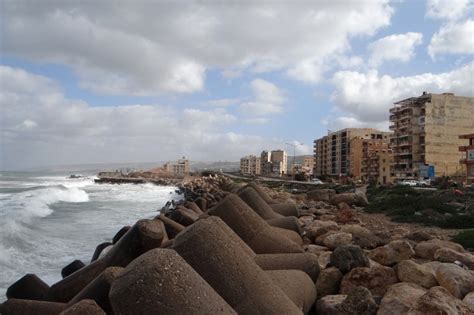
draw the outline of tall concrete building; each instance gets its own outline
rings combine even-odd
[[[272,173],[276,175],[280,175],[288,173],[287,172],[287,159],[288,159],[286,151],[282,150],[272,150],[271,153]]]
[[[420,97],[413,97],[394,103],[394,107],[390,108],[390,129],[394,131],[391,141],[394,157],[392,171],[397,179],[439,176],[461,176],[464,172],[464,168],[458,163],[463,154],[458,151],[458,147],[464,144],[465,140],[459,139],[459,135],[472,133],[474,129],[474,98],[457,96],[451,93],[433,94],[424,92]]]
[[[390,133],[380,131],[370,128],[348,128],[333,132],[329,132],[327,136],[314,140],[314,175],[319,176],[337,176],[341,175],[345,176],[352,175],[352,172],[357,171],[357,174],[360,175],[360,165],[362,157],[362,141],[355,141],[355,139],[384,139],[388,141]]]
[[[180,158],[177,162],[168,162],[163,165],[163,169],[168,172],[174,175],[182,176],[188,174],[189,172],[189,160],[187,160],[184,156],[181,160]]]
[[[469,134],[461,135],[458,138],[468,140],[466,141],[466,145],[458,147],[460,152],[465,152],[465,158],[461,159],[460,162],[461,164],[465,165],[466,169],[466,173],[465,182],[468,184],[474,184],[474,133]]]
[[[268,175],[272,173],[271,153],[272,152],[266,151],[262,151],[260,159],[261,167],[260,167],[262,176],[263,175]]]
[[[243,174],[259,175],[261,174],[261,170],[260,168],[261,164],[260,157],[258,157],[253,155],[249,155],[249,156],[242,157],[240,160],[240,172]]]

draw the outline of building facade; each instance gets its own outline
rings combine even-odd
[[[474,98],[457,96],[451,93],[433,94],[423,92],[422,96],[409,98],[395,103],[390,110],[390,129],[394,131],[391,141],[391,146],[393,150],[394,160],[392,164],[392,171],[397,179],[411,179],[444,176],[458,176],[464,173],[464,168],[458,163],[463,154],[458,151],[458,147],[464,144],[458,135],[472,133],[474,126]]]
[[[361,163],[361,173],[360,178],[363,182],[371,184],[385,185],[393,183],[393,175],[391,172],[391,164],[393,161],[393,155],[392,151],[388,147],[388,145],[383,145],[376,148],[375,145],[372,149],[369,144],[364,150],[363,157]]]
[[[272,174],[277,175],[282,175],[287,173],[287,161],[288,159],[286,151],[282,150],[274,150],[270,152],[272,153],[271,154]]]
[[[183,176],[187,174],[189,174],[189,160],[188,160],[183,157],[183,159],[181,159],[176,162],[168,162],[164,164],[163,168],[165,171],[174,175]]]
[[[313,174],[316,176],[353,176],[353,171],[360,177],[360,166],[362,158],[362,144],[364,139],[376,139],[389,141],[390,133],[380,131],[370,128],[347,128],[337,131],[328,133],[328,135],[314,141],[314,167]]]
[[[242,157],[240,160],[240,171],[242,174],[259,175],[261,174],[261,158],[253,155],[248,155],[250,156]]]
[[[260,158],[261,164],[260,168],[262,176],[263,175],[270,175],[272,172],[271,153],[272,152],[266,151],[262,151]]]
[[[464,165],[466,169],[466,173],[465,182],[468,184],[474,184],[474,133],[471,134],[459,135],[459,139],[467,140],[468,144],[463,146],[459,146],[459,151],[465,153],[465,158],[461,159],[460,163]]]

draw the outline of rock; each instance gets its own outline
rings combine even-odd
[[[62,277],[64,278],[68,276],[78,270],[86,266],[85,265],[81,260],[75,260],[69,264],[62,269],[61,272]]]
[[[311,215],[303,215],[298,218],[298,220],[301,226],[306,227],[304,226],[308,226],[314,221],[314,217]]]
[[[323,242],[324,245],[330,249],[333,250],[340,246],[350,244],[352,240],[352,234],[343,232],[339,232],[337,233],[331,234],[326,237]]]
[[[109,296],[114,314],[179,314],[202,313],[211,314],[218,313],[235,314],[234,310],[214,291],[210,285],[173,250],[159,248],[147,252],[130,263],[112,284]]]
[[[343,245],[345,246],[340,246],[334,250],[330,257],[331,266],[332,265],[338,268],[344,274],[348,272],[352,269],[358,267],[368,267],[370,263],[368,257],[360,247],[355,245]]]
[[[348,274],[344,275],[341,283],[340,294],[346,294],[355,287],[359,286],[363,286],[370,290],[374,296],[383,296],[391,285],[397,283],[398,281],[397,275],[393,269],[389,267],[381,266],[383,267],[374,267],[370,268],[366,267],[358,267],[351,270]]]
[[[383,265],[389,266],[397,263],[403,260],[410,259],[415,253],[413,249],[407,241],[397,240],[391,242],[388,244],[374,249],[369,253],[369,257],[374,260]]]
[[[343,193],[339,194],[333,195],[329,202],[333,205],[336,205],[342,202],[344,202],[349,205],[354,206],[359,206],[364,207],[368,205],[368,201],[366,195],[362,193]]]
[[[329,221],[313,220],[310,225],[306,226],[302,229],[306,232],[306,236],[312,240],[313,242],[318,237],[325,234],[330,231],[336,231],[338,230],[338,226],[336,222],[332,221]]]
[[[383,240],[378,236],[372,233],[367,229],[359,225],[345,225],[341,227],[341,232],[352,233],[352,243],[366,249],[372,249],[386,244],[388,242]]]
[[[344,225],[339,229],[343,232],[349,233],[353,235],[354,236],[371,234],[371,232],[367,229],[357,224],[347,224],[349,225]]]
[[[255,256],[254,260],[257,265],[264,270],[299,270],[304,272],[315,282],[318,278],[320,270],[318,262],[318,257],[310,253],[299,253],[295,254],[263,254]]]
[[[309,244],[304,246],[305,251],[318,256],[323,252],[328,251],[330,250],[327,247],[313,244]]]
[[[432,288],[425,294],[420,297],[415,304],[408,313],[410,315],[418,315],[435,314],[452,315],[450,314],[465,315],[471,314],[469,307],[465,303],[451,295],[445,288],[437,286]]]
[[[453,250],[449,248],[444,247],[437,250],[434,254],[434,259],[438,261],[443,262],[454,263],[455,261],[459,261],[466,265],[469,269],[473,270],[474,268],[474,255],[471,254],[467,252],[465,253],[461,253]]]
[[[49,289],[49,285],[47,284],[34,274],[27,274],[8,287],[6,294],[8,299],[14,298],[18,299],[35,300],[44,300]]]
[[[410,233],[405,236],[407,239],[418,242],[425,241],[427,241],[434,238],[434,236],[423,231],[416,231]]]
[[[316,304],[316,314],[321,315],[334,315],[339,314],[339,307],[345,299],[346,299],[347,295],[328,295],[318,300]]]
[[[318,201],[329,202],[334,195],[336,195],[336,191],[332,189],[316,189],[309,191],[306,195],[307,199],[309,200]]]
[[[437,269],[436,274],[436,278],[439,284],[443,287],[453,295],[459,299],[463,299],[466,294],[470,292],[474,291],[474,275],[471,273],[454,264],[443,264]]]
[[[356,217],[356,212],[348,205],[344,202],[338,204],[339,211],[338,209],[335,214],[336,216],[336,221],[340,223],[347,223],[353,221]]]
[[[376,314],[378,307],[370,291],[364,287],[360,286],[352,289],[348,294],[346,298],[337,308],[339,310],[339,314],[364,315],[372,315]]]
[[[434,259],[434,255],[437,250],[444,247],[449,248],[457,252],[461,253],[465,252],[464,251],[463,247],[459,244],[453,242],[436,239],[432,239],[428,241],[420,242],[415,248],[415,253],[417,257],[432,260]]]
[[[468,293],[464,298],[463,301],[470,309],[474,314],[474,292],[470,292],[472,293]]]
[[[93,300],[89,299],[84,299],[69,307],[60,313],[60,315],[86,315],[84,314],[91,315],[106,315],[106,314],[102,308]]]
[[[402,282],[390,286],[387,292],[383,297],[377,315],[391,315],[406,314],[416,303],[418,298],[425,294],[427,290],[413,283]]]
[[[328,266],[331,262],[331,256],[332,252],[328,251],[327,252],[323,252],[319,255],[318,259],[318,263],[320,268],[320,270],[327,268]]]
[[[397,269],[396,267],[398,278],[403,282],[407,282],[414,283],[418,285],[428,289],[438,285],[435,275],[435,273],[430,267],[418,264],[416,262],[409,260],[404,260],[397,264]]]
[[[329,295],[337,294],[339,291],[340,283],[343,275],[340,270],[335,267],[330,267],[325,269],[320,272],[316,282],[316,289],[318,294],[318,298],[323,297]]]

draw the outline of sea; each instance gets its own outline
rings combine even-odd
[[[134,224],[138,219],[155,217],[168,201],[182,199],[176,192],[176,186],[158,186],[151,184],[123,184],[119,185],[105,184],[95,184],[95,173],[83,174],[78,178],[70,178],[71,172],[0,172],[0,302],[6,300],[6,291],[9,286],[27,273],[34,273],[51,286],[61,279],[61,269],[78,258],[86,264],[90,261],[96,246],[100,243],[111,240],[115,234],[122,226]]]

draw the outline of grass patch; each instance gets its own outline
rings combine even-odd
[[[465,249],[473,251],[474,249],[474,229],[469,229],[471,230],[465,230],[459,233],[455,236],[453,237],[453,241],[458,243],[462,245]]]

